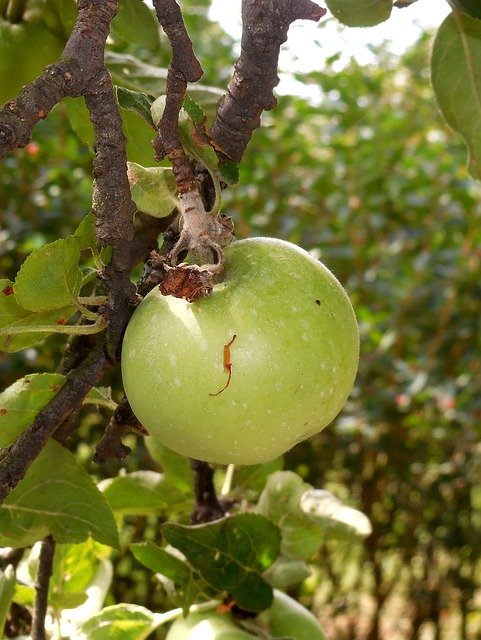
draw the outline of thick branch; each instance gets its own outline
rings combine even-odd
[[[259,127],[262,110],[272,110],[277,103],[272,91],[279,81],[277,76],[278,60],[281,45],[287,40],[287,34],[290,24],[299,18],[318,21],[327,11],[309,0],[243,0],[242,5],[243,30],[241,44],[241,54],[236,63],[234,73],[225,96],[221,99],[211,131],[212,140],[219,151],[232,160],[240,161],[254,130]]]
[[[98,72],[98,61],[103,58],[103,49],[110,27],[110,23],[116,12],[118,4],[118,0],[78,0],[78,14],[75,26],[58,63],[46,67],[42,74],[32,82],[25,86],[17,98],[7,103],[0,111],[0,159],[17,147],[23,147],[29,140],[36,124],[47,116],[51,109],[66,96],[79,97],[90,82],[93,75]]]
[[[83,400],[91,388],[101,380],[112,364],[102,343],[74,370],[67,377],[66,382],[49,404],[38,413],[32,425],[22,432],[18,438],[7,450],[3,451],[0,461],[0,505],[12,489],[16,487],[49,439],[68,416],[80,410]]]

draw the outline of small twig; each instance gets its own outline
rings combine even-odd
[[[167,155],[172,164],[178,190],[180,194],[191,191],[197,187],[194,174],[182,146],[178,133],[178,118],[186,92],[188,82],[195,82],[201,78],[203,71],[194,53],[191,41],[185,27],[180,9],[175,0],[154,0],[154,7],[159,21],[169,39],[172,50],[172,59],[167,73],[166,101],[164,111],[158,126],[158,134],[154,142],[157,160]]]
[[[52,536],[49,535],[42,541],[39,558],[35,588],[36,595],[35,600],[32,624],[32,640],[46,640],[45,623],[45,619],[47,611],[48,603],[49,584],[53,568],[53,559],[55,548],[55,542]]]
[[[195,505],[194,510],[191,516],[191,524],[197,524],[215,521],[225,516],[226,511],[219,501],[217,497],[213,481],[214,471],[207,462],[192,460],[191,465],[195,473],[194,492],[195,490]]]
[[[94,463],[101,464],[111,459],[123,460],[132,450],[122,442],[122,436],[128,431],[134,431],[143,435],[148,435],[148,433],[142,426],[134,414],[126,398],[123,398],[118,405],[100,442],[97,446],[94,458]]]
[[[242,0],[242,15],[243,27],[241,45],[241,54],[236,63],[234,73],[226,94],[220,101],[216,117],[211,129],[211,137],[218,151],[228,158],[236,161],[240,161],[253,132],[260,125],[260,117],[263,110],[270,110],[277,106],[273,91],[279,80],[277,75],[278,61],[281,44],[286,41],[289,27],[292,22],[298,19],[318,21],[327,11],[310,0]]]

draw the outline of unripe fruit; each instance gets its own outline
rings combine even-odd
[[[352,388],[358,364],[359,336],[354,312],[345,291],[329,270],[305,251],[288,242],[266,238],[253,238],[236,242],[225,249],[225,276],[223,282],[215,286],[211,297],[190,303],[182,299],[162,295],[157,288],[150,292],[135,311],[126,331],[122,353],[122,373],[126,395],[135,414],[154,439],[177,452],[189,457],[216,463],[252,464],[264,462],[282,454],[299,442],[318,432],[331,422],[342,408]]]

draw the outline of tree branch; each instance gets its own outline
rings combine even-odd
[[[98,61],[103,58],[103,49],[110,27],[110,23],[117,10],[119,0],[78,0],[78,16],[71,35],[58,62],[45,68],[41,75],[24,87],[18,97],[6,103],[0,111],[0,158],[2,158],[15,148],[25,146],[30,139],[33,130],[37,123],[46,117],[52,108],[66,96],[79,97],[90,83],[92,78],[98,71]]]
[[[45,621],[48,605],[48,600],[49,584],[53,569],[53,559],[55,548],[55,542],[52,536],[47,536],[42,542],[39,559],[35,589],[36,593],[32,624],[32,640],[46,640],[45,625]]]
[[[242,0],[242,14],[243,28],[241,44],[241,54],[236,63],[233,76],[228,86],[227,93],[221,100],[218,107],[216,117],[211,129],[211,136],[216,148],[230,160],[240,161],[254,130],[259,127],[262,110],[272,110],[276,105],[276,100],[272,92],[279,80],[277,72],[280,47],[287,39],[287,34],[290,24],[298,19],[318,21],[327,11],[309,0]]]
[[[92,387],[99,382],[113,364],[106,352],[103,344],[99,344],[79,366],[68,375],[65,383],[55,396],[37,415],[32,425],[22,432],[14,443],[4,451],[0,463],[0,505],[12,489],[16,487],[47,442],[61,424],[72,414],[79,411],[85,397]]]
[[[191,523],[196,524],[210,522],[217,520],[225,516],[226,511],[220,503],[217,497],[213,480],[214,472],[211,466],[206,462],[195,460],[191,460],[191,466],[195,473],[194,489],[195,495],[195,505],[194,510],[191,516]]]

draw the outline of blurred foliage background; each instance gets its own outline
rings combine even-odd
[[[277,108],[264,116],[263,127],[255,133],[242,164],[239,186],[224,193],[225,211],[235,218],[237,236],[273,235],[297,242],[325,262],[347,288],[359,319],[362,336],[361,364],[355,391],[337,422],[309,442],[300,444],[286,456],[285,467],[293,469],[315,486],[328,489],[369,515],[375,532],[362,544],[328,543],[313,561],[313,575],[300,585],[297,596],[321,618],[332,640],[481,639],[481,376],[480,335],[481,186],[468,177],[465,146],[441,121],[430,85],[428,64],[430,37],[423,37],[401,57],[394,57],[383,45],[374,50],[376,62],[362,66],[354,60],[340,70],[336,55],[319,72],[295,75],[298,81],[321,87],[321,100],[313,102],[294,96],[281,96]],[[79,132],[79,116],[73,118],[71,105],[61,104],[35,131],[32,142],[0,163],[0,275],[13,278],[21,261],[34,248],[71,232],[90,208],[92,151],[73,132]],[[205,70],[204,84],[223,88],[232,70],[234,43],[208,16],[209,2],[183,2],[187,25]],[[51,337],[41,345],[15,354],[0,354],[1,388],[27,373],[56,369],[64,340]],[[126,557],[118,558],[112,598],[154,607],[156,603],[145,574]],[[137,60],[164,67],[169,63],[169,48],[161,35],[146,47],[119,27],[108,45],[112,55],[135,55]],[[94,440],[106,419],[99,413],[86,413],[79,428],[78,453],[87,462],[91,459]],[[130,520],[129,539],[155,538],[151,523],[145,517]],[[150,464],[140,442],[126,464],[130,470]],[[126,130],[137,143],[151,133],[134,134],[137,123],[126,119]],[[97,477],[117,472],[111,465],[105,470],[92,467]],[[150,147],[144,144],[140,153],[151,157]],[[111,379],[115,394],[119,380]]]

